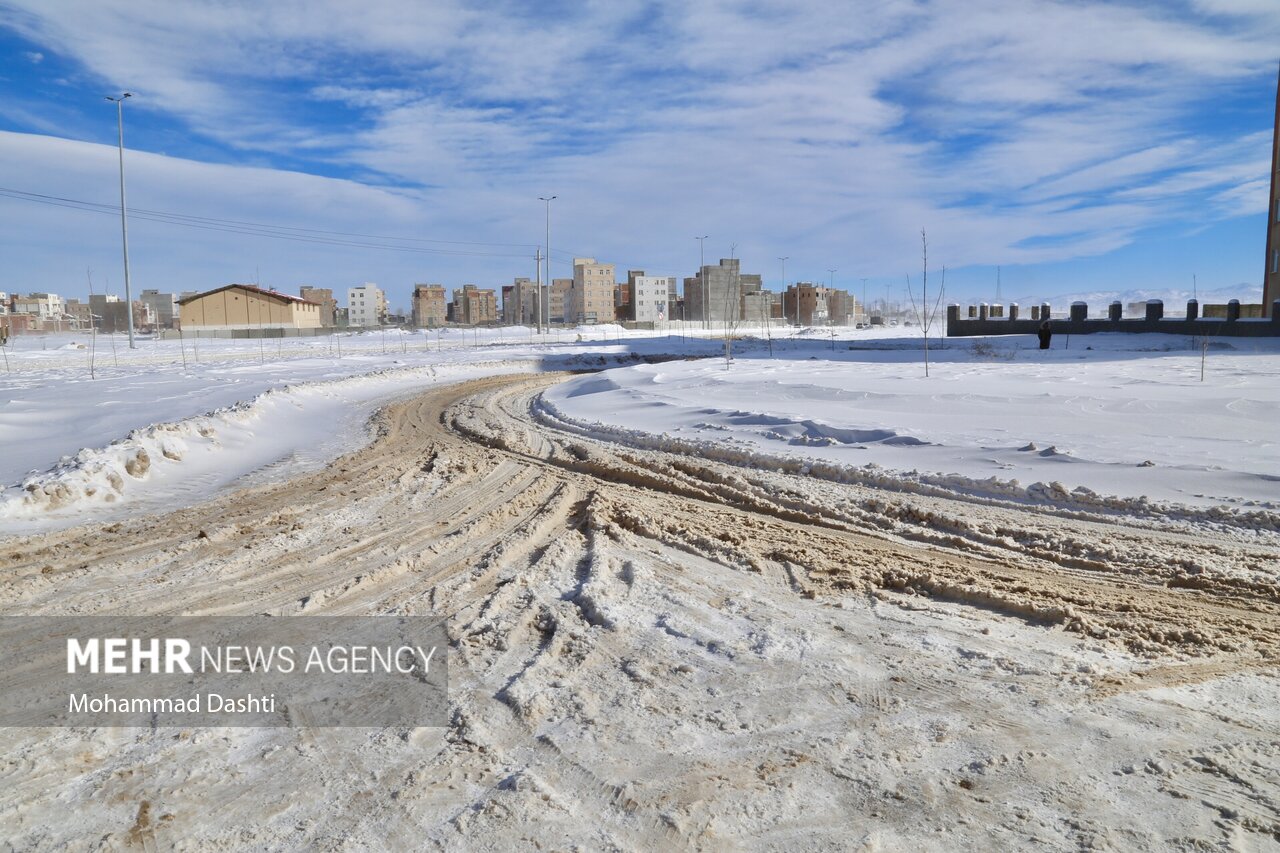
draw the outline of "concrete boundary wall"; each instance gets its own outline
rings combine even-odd
[[[1054,317],[1048,304],[1037,305],[1032,320],[1020,313],[1019,305],[1009,305],[1005,318],[993,317],[990,307],[985,304],[966,311],[969,317],[961,317],[962,307],[953,303],[947,307],[947,337],[1023,334],[1036,334],[1044,318],[1049,320],[1051,329],[1055,334],[1086,334],[1102,332],[1153,333],[1180,334],[1214,337],[1280,337],[1280,299],[1275,302],[1270,318],[1240,318],[1240,301],[1230,300],[1226,318],[1201,318],[1197,300],[1188,301],[1186,317],[1164,318],[1162,300],[1151,300],[1146,304],[1146,317],[1127,319],[1122,318],[1123,306],[1118,302],[1111,303],[1105,317],[1090,318],[1087,304],[1081,302],[1073,303],[1067,315]]]

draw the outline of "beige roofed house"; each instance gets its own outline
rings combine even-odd
[[[185,298],[178,303],[183,331],[204,331],[242,329],[290,328],[301,329],[320,327],[320,304],[298,297],[243,284],[234,284]]]

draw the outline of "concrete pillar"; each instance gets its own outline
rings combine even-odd
[[[1032,306],[1031,311],[1031,319],[1035,321],[1040,319],[1040,306]]]
[[[949,334],[954,325],[959,322],[960,305],[952,303],[948,305],[946,311],[947,330]]]
[[[1087,303],[1080,301],[1072,302],[1070,309],[1070,320],[1073,322],[1084,322],[1087,318],[1088,312]]]
[[[983,303],[978,306],[978,319],[984,321],[989,320],[989,307],[987,303]]]
[[[1187,301],[1186,318],[1188,321],[1198,319],[1199,311],[1198,300],[1193,298]]]
[[[972,305],[968,306],[968,319],[977,319],[977,311],[976,306]]]
[[[1146,315],[1145,319],[1148,321],[1160,321],[1163,317],[1163,304],[1162,300],[1155,299],[1147,300],[1146,309]]]
[[[1238,299],[1231,299],[1227,305],[1226,320],[1229,322],[1237,321],[1240,317],[1240,303]]]
[[[1109,320],[1112,322],[1117,322],[1121,320],[1123,315],[1123,304],[1119,301],[1113,301],[1109,307]]]
[[[1011,303],[1008,307],[1008,319],[1012,321],[1018,319],[1019,313],[1019,305],[1016,303]]]
[[[1049,319],[1051,315],[1050,305],[1047,303],[1042,303],[1040,307],[1040,319],[1043,320]]]

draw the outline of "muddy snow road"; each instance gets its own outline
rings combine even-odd
[[[313,475],[247,490],[173,514],[0,542],[0,606],[5,614],[132,613],[433,613],[449,620],[450,724],[419,729],[0,729],[0,839],[11,848],[499,849],[520,846],[597,849],[768,848],[907,849],[1261,847],[1280,843],[1280,600],[1274,534],[1037,508],[837,483],[591,440],[538,420],[535,396],[558,376],[511,376],[448,385],[384,409],[374,443]]]

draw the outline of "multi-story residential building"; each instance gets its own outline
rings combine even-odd
[[[548,324],[550,315],[551,289],[548,285],[541,285],[540,292],[537,283],[527,283],[520,288],[522,310],[525,324],[532,325],[536,324],[539,311],[541,312],[543,325]]]
[[[87,302],[83,302],[78,299],[73,298],[67,300],[64,307],[65,312],[70,321],[72,327],[78,329],[90,329],[94,327],[91,307]]]
[[[560,278],[554,279],[549,290],[548,311],[548,318],[550,322],[563,323],[567,321],[567,313],[570,300],[570,296],[573,286],[573,279]]]
[[[444,326],[447,321],[447,303],[445,287],[440,284],[415,284],[412,300],[412,322],[415,327],[422,328],[435,328]]]
[[[336,326],[337,314],[337,301],[334,297],[332,289],[315,287],[303,285],[299,289],[299,294],[302,299],[319,304],[320,323],[322,327],[329,328]]]
[[[152,324],[157,328],[173,329],[178,318],[177,297],[172,293],[162,293],[155,289],[142,290],[139,300],[149,308],[152,318]]]
[[[503,297],[502,314],[504,325],[534,325],[537,321],[537,284],[527,277],[516,277],[511,285],[502,286]],[[546,314],[544,303],[543,309],[544,319]]]
[[[573,282],[565,308],[567,323],[588,324],[613,321],[615,316],[614,309],[615,265],[611,263],[599,263],[593,258],[575,258]]]
[[[0,314],[8,314],[11,310],[11,300],[10,295],[6,292],[0,290]]]
[[[351,327],[364,328],[372,328],[381,326],[385,323],[388,311],[385,293],[374,283],[365,283],[359,286],[348,289],[348,322]]]
[[[671,305],[675,296],[677,284],[675,276],[667,277],[646,275],[643,270],[628,271],[628,281],[627,286],[630,297],[627,319],[639,322],[665,322],[671,319]]]
[[[459,289],[454,289],[452,312],[453,322],[465,325],[479,325],[496,323],[498,318],[496,292],[492,289],[484,289],[468,284]]]
[[[749,324],[763,324],[774,319],[781,318],[781,297],[777,292],[761,289],[754,289],[742,293],[740,298],[742,322]]]
[[[741,296],[743,292],[752,292],[762,289],[762,280],[758,274],[746,274],[741,272],[739,259],[720,259],[717,266],[705,265],[693,278],[684,278],[686,319],[697,321],[726,322],[737,322],[741,320]]]
[[[845,326],[858,323],[863,312],[860,304],[856,298],[845,290],[831,290],[828,297],[829,315],[829,321],[832,325]]]
[[[56,294],[46,293],[32,293],[25,296],[15,295],[12,300],[12,309],[14,313],[30,314],[41,322],[60,320],[64,313],[64,306],[62,298]]]
[[[825,286],[807,282],[798,282],[788,287],[784,297],[784,313],[787,320],[794,324],[807,325],[827,325],[829,318],[829,289]]]

